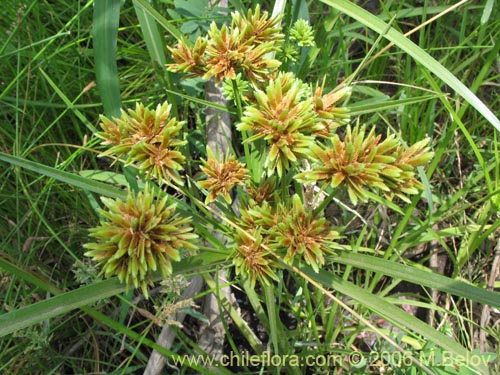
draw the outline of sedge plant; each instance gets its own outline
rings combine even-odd
[[[0,256],[0,290],[3,310],[0,319],[0,373],[38,373],[137,372],[143,370],[151,350],[156,350],[183,373],[247,373],[486,374],[499,368],[494,358],[499,336],[495,309],[500,308],[495,271],[498,227],[498,143],[487,122],[496,127],[495,118],[474,93],[492,105],[499,104],[490,75],[498,57],[498,29],[493,4],[463,6],[464,12],[449,13],[458,6],[435,6],[429,2],[390,2],[380,6],[378,17],[345,0],[314,2],[277,2],[273,12],[263,3],[246,10],[240,1],[229,2],[237,10],[223,14],[206,0],[149,3],[143,0],[127,2],[88,2],[69,22],[65,17],[74,4],[61,5],[36,2],[9,13],[8,32],[0,49],[5,84],[0,92],[5,126],[0,130],[2,174],[2,248]],[[225,336],[223,353],[242,358],[257,354],[260,362],[229,364],[194,342],[197,326],[207,324],[198,300],[210,293],[217,299]],[[207,146],[208,108],[231,114],[231,143],[227,152]],[[202,85],[211,79],[226,98],[227,106],[204,99]],[[192,276],[203,277],[209,289],[180,301]],[[176,332],[175,345],[164,349],[154,341],[167,324]],[[32,22],[58,30],[28,45],[19,34],[32,41]],[[95,55],[98,95],[93,83],[94,70],[83,63]],[[86,35],[93,11],[94,37]],[[237,303],[222,292],[230,286]],[[47,19],[37,7],[49,7]],[[98,110],[101,100],[106,114],[99,117]],[[466,99],[456,101],[450,88]],[[179,315],[188,316],[184,330]],[[397,45],[383,47],[385,38]],[[447,258],[446,268],[435,259]],[[422,25],[408,32],[414,21]],[[201,356],[209,362],[190,361]],[[118,35],[118,56],[113,54]]]

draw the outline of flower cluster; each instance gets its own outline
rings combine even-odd
[[[335,239],[339,238],[338,233],[331,228],[331,224],[325,217],[316,217],[311,210],[305,210],[302,202],[298,195],[292,196],[292,207],[280,206],[278,210],[283,218],[277,225],[275,229],[271,247],[278,251],[282,249],[287,251],[284,258],[285,263],[292,264],[296,257],[300,257],[317,272],[325,263],[324,253],[329,253]]]
[[[267,241],[261,234],[259,228],[251,231],[252,239],[245,234],[241,233],[236,236],[236,251],[233,258],[233,262],[236,274],[240,275],[244,278],[249,280],[253,289],[257,280],[268,285],[270,284],[270,279],[278,280],[275,270],[278,265],[268,250]]]
[[[336,106],[339,102],[344,100],[351,94],[351,87],[347,86],[333,88],[333,90],[323,95],[325,81],[321,86],[317,85],[314,91],[313,97],[314,111],[318,117],[320,122],[323,125],[323,129],[315,133],[317,136],[328,137],[333,134],[336,128],[347,123],[350,118],[348,108]]]
[[[237,185],[242,185],[247,178],[248,171],[243,164],[235,160],[234,156],[227,156],[220,162],[217,161],[211,150],[207,146],[207,160],[202,160],[203,165],[200,169],[207,175],[207,179],[200,182],[200,186],[207,189],[208,193],[205,202],[207,204],[216,200],[217,196],[222,195],[228,204],[232,201],[230,194],[231,189]]]
[[[172,274],[171,260],[178,262],[181,258],[180,249],[194,250],[196,248],[193,242],[197,237],[189,226],[190,218],[182,218],[175,213],[176,209],[175,204],[167,205],[167,197],[157,198],[152,188],[147,185],[143,192],[136,194],[130,193],[125,201],[118,199],[101,198],[107,210],[101,209],[100,213],[102,217],[98,227],[90,229],[90,234],[97,242],[89,243],[83,246],[88,250],[85,254],[102,266],[102,272],[106,277],[117,276],[120,281],[126,283],[127,289],[131,286],[140,287],[145,296],[148,296],[147,286],[152,284],[152,272],[159,270],[162,276],[165,277]]]
[[[337,124],[346,118],[347,112],[345,108],[338,109],[334,105],[350,91],[341,90],[322,95],[322,88],[318,90],[312,95],[310,88],[291,73],[280,73],[275,79],[271,79],[264,91],[256,89],[254,94],[256,103],[246,108],[240,124],[236,128],[241,131],[250,131],[253,135],[245,141],[251,142],[262,138],[266,140],[269,147],[266,155],[265,164],[269,175],[273,174],[275,169],[280,177],[292,166],[298,165],[298,161],[308,155],[317,135],[324,135]]]
[[[270,53],[278,51],[283,40],[279,25],[279,18],[270,18],[267,12],[260,13],[260,5],[252,13],[250,9],[246,17],[238,12],[232,13],[232,22],[230,26],[224,25],[219,29],[214,21],[211,25],[207,36],[198,38],[193,46],[188,46],[186,41],[180,41],[175,48],[168,47],[175,62],[166,66],[171,72],[184,72],[194,76],[202,76],[205,80],[214,77],[218,83],[226,78],[235,79],[238,72],[243,72],[246,78],[253,82],[262,82],[277,69],[281,62],[270,57]]]
[[[381,141],[381,136],[375,134],[374,128],[367,134],[365,126],[357,126],[353,129],[348,125],[343,141],[336,133],[329,138],[331,147],[315,144],[311,146],[312,170],[301,173],[295,176],[297,180],[306,182],[315,181],[326,181],[333,187],[345,185],[351,200],[355,205],[358,200],[364,201],[368,199],[366,192],[368,188],[375,188],[381,190],[388,200],[397,196],[405,201],[409,201],[405,194],[415,194],[424,188],[421,183],[416,177],[416,167],[425,165],[434,155],[427,146],[428,140],[418,142],[409,148],[405,149],[401,141],[392,135]]]
[[[298,19],[294,24],[290,31],[290,39],[298,44],[298,46],[303,47],[313,46],[315,45],[313,32],[312,28],[306,20],[302,19]]]
[[[103,131],[96,134],[104,140],[103,144],[111,147],[99,156],[113,156],[117,158],[124,158],[126,165],[134,165],[142,172],[157,179],[160,183],[172,180],[179,184],[183,184],[178,172],[183,169],[182,165],[186,159],[178,149],[187,142],[177,138],[184,123],[170,117],[170,105],[166,102],[157,106],[156,110],[150,110],[141,103],[137,104],[135,110],[122,111],[121,117],[110,119],[101,115],[101,127]]]
[[[238,235],[236,241],[236,248],[233,260],[236,269],[236,273],[248,278],[254,285],[256,280],[269,284],[271,279],[277,279],[275,271],[279,265],[271,252],[281,257],[286,264],[292,264],[296,261],[304,261],[317,272],[325,263],[325,254],[332,252],[332,246],[339,235],[331,226],[330,222],[323,217],[317,216],[311,211],[305,209],[299,195],[294,195],[291,199],[291,203],[281,203],[273,205],[265,201],[258,204],[252,200],[241,211],[240,225],[252,238],[244,233]]]

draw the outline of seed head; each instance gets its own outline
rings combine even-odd
[[[230,204],[232,200],[230,194],[231,189],[237,185],[243,185],[244,181],[248,179],[248,169],[244,168],[245,165],[235,160],[234,156],[227,156],[220,162],[218,162],[210,148],[207,147],[207,153],[208,157],[207,161],[202,160],[203,165],[200,169],[207,175],[207,179],[200,182],[200,186],[207,189],[208,193],[205,202],[207,204],[216,200],[217,196],[222,195],[227,203]]]
[[[299,159],[305,156],[314,142],[314,136],[311,134],[324,128],[318,123],[318,119],[313,109],[312,99],[307,97],[307,89],[300,80],[296,79],[291,73],[277,75],[277,79],[271,80],[265,91],[256,90],[255,96],[257,103],[253,106],[247,107],[242,118],[241,123],[237,125],[239,131],[250,131],[254,134],[245,141],[250,142],[262,138],[266,140],[269,146],[265,161],[268,173],[271,176],[276,169],[280,177],[293,165],[297,165]]]
[[[126,165],[134,165],[142,172],[154,177],[161,183],[174,180],[177,184],[183,184],[178,172],[183,169],[184,157],[178,148],[186,143],[177,137],[184,124],[170,117],[171,105],[165,102],[154,110],[146,109],[142,103],[138,103],[135,110],[123,111],[121,117],[110,119],[101,115],[101,126],[104,131],[97,134],[104,140],[103,144],[112,146],[99,156],[113,156],[117,158],[124,158]]]
[[[179,261],[181,257],[181,249],[195,250],[194,241],[197,237],[189,226],[190,218],[183,218],[175,213],[176,208],[175,204],[167,206],[167,197],[157,198],[151,187],[146,186],[145,190],[137,194],[130,193],[125,202],[119,199],[101,198],[106,209],[100,209],[101,218],[100,225],[90,230],[90,236],[97,241],[83,245],[88,250],[85,255],[90,257],[102,267],[102,273],[106,277],[117,276],[120,281],[126,283],[127,289],[131,286],[140,287],[145,296],[148,296],[147,286],[153,284],[152,272],[159,270],[163,277],[171,275],[172,271],[171,261]]]
[[[306,182],[315,181],[327,181],[333,188],[342,185],[346,186],[351,201],[356,204],[358,200],[367,201],[368,197],[366,193],[367,189],[380,189],[389,200],[396,196],[408,202],[407,194],[415,194],[424,188],[416,178],[416,167],[425,165],[432,158],[433,154],[426,145],[428,141],[424,140],[407,149],[403,146],[401,141],[391,135],[381,142],[381,135],[376,135],[374,127],[367,135],[365,126],[357,126],[353,129],[348,125],[343,141],[336,133],[329,138],[330,147],[316,144],[311,147],[312,170],[300,173],[294,177],[298,180]]]

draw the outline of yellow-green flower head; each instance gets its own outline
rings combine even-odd
[[[249,10],[246,17],[238,12],[231,13],[232,19],[232,28],[239,30],[242,36],[243,41],[258,45],[259,44],[271,42],[278,44],[283,41],[284,36],[281,32],[280,22],[281,18],[277,17],[269,18],[268,12],[266,11],[261,14],[260,5],[258,4],[254,11]]]
[[[264,248],[265,241],[260,233],[260,229],[251,230],[252,239],[242,233],[238,234],[236,237],[235,251],[232,258],[236,274],[240,275],[244,278],[249,279],[252,289],[255,285],[257,280],[267,285],[270,285],[270,279],[279,280],[274,270],[279,267],[267,249]]]
[[[314,37],[314,33],[312,28],[306,20],[302,19],[298,19],[294,24],[290,32],[290,40],[297,42],[298,46],[304,47],[311,46],[315,46]]]
[[[276,170],[280,176],[293,165],[297,164],[299,159],[309,153],[309,149],[314,143],[313,133],[321,130],[324,126],[319,123],[318,118],[313,109],[312,98],[307,97],[307,90],[301,81],[297,79],[290,73],[278,75],[276,79],[270,81],[265,91],[257,90],[255,94],[256,104],[247,108],[237,129],[241,131],[249,131],[254,134],[245,141],[250,142],[262,138],[266,140],[269,146],[265,162],[269,176]]]
[[[374,127],[367,135],[365,126],[357,126],[353,129],[348,125],[343,142],[336,133],[329,139],[331,146],[327,147],[316,144],[311,147],[311,158],[313,158],[312,170],[301,173],[295,176],[297,180],[306,182],[315,181],[327,181],[333,188],[342,185],[346,186],[351,201],[356,204],[358,200],[367,201],[366,191],[371,188],[380,189],[389,200],[396,196],[406,201],[410,201],[405,194],[415,194],[424,188],[416,178],[416,167],[425,165],[432,158],[433,154],[426,145],[428,140],[421,141],[406,150],[401,141],[391,135],[381,142],[381,135],[375,135]]]
[[[113,156],[117,158],[124,158],[126,165],[135,165],[140,171],[156,178],[160,183],[172,180],[179,184],[183,184],[178,172],[182,170],[185,158],[178,149],[187,142],[177,138],[184,123],[170,117],[171,106],[166,101],[154,110],[146,109],[142,103],[138,103],[135,110],[122,111],[121,117],[111,119],[101,116],[101,126],[104,131],[97,134],[104,140],[103,144],[112,146],[99,156]]]
[[[220,162],[217,161],[210,148],[207,147],[207,161],[202,160],[203,165],[201,169],[207,176],[206,180],[200,181],[200,186],[207,189],[208,193],[205,202],[207,204],[216,200],[217,196],[222,195],[228,204],[232,201],[230,194],[230,191],[237,185],[243,185],[244,181],[248,179],[248,171],[243,164],[235,160],[234,156],[227,156]]]
[[[272,248],[278,251],[283,248],[287,251],[283,261],[291,265],[297,258],[302,259],[317,272],[321,266],[325,265],[325,259],[324,254],[333,252],[330,248],[334,240],[340,237],[332,228],[330,223],[326,218],[316,217],[311,210],[305,210],[301,200],[297,194],[292,197],[292,207],[288,208],[284,205],[280,205],[279,211],[279,215],[282,219],[277,224],[275,228],[269,230],[269,236]]]
[[[240,95],[243,99],[248,100],[247,95],[250,90],[249,82],[242,79],[242,74],[238,73],[233,81],[227,78],[223,80],[222,87],[222,92],[227,100],[234,100],[236,95]],[[232,82],[236,83],[237,91],[235,94],[235,89]]]
[[[156,197],[152,188],[146,185],[144,191],[137,194],[129,193],[126,202],[118,199],[101,198],[106,209],[100,209],[101,218],[100,226],[90,229],[90,236],[97,241],[83,245],[88,251],[84,254],[97,262],[103,268],[101,273],[108,277],[117,276],[120,281],[126,283],[127,289],[131,286],[140,287],[145,296],[148,296],[147,286],[153,284],[152,273],[158,270],[164,278],[172,274],[172,266],[171,261],[180,261],[182,249],[192,250],[196,248],[193,241],[197,238],[189,224],[192,218],[183,218],[175,213],[176,208],[175,204],[167,206],[167,196],[162,198]]]

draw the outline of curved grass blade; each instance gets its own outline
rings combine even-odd
[[[118,278],[112,278],[106,280],[94,283],[69,292],[62,293],[50,298],[0,316],[0,337],[30,326],[37,323],[88,305],[100,300],[125,292],[125,285],[119,282]],[[174,274],[186,274],[194,271],[198,272],[203,269],[221,263],[226,259],[227,254],[213,253],[205,253],[187,258],[180,262],[173,265],[174,269]],[[1,260],[0,267],[12,271],[15,266],[9,262]],[[27,282],[33,282],[32,278],[27,278]],[[158,275],[153,279],[157,280],[162,277]],[[16,273],[17,276],[23,277],[23,274]],[[40,286],[38,282],[36,285]]]
[[[164,43],[164,40],[159,32],[155,19],[134,1],[134,6],[144,38],[146,45],[150,55],[151,59],[156,62],[161,66],[165,66],[166,62]]]
[[[188,39],[164,17],[157,11],[145,0],[133,0],[134,6],[141,9],[144,13],[144,14],[149,16],[156,20],[162,27],[178,40],[182,40],[186,45],[190,46],[193,44]]]
[[[13,165],[44,175],[69,184],[98,194],[104,196],[125,200],[127,195],[126,191],[117,188],[113,186],[71,173],[22,158],[1,152],[0,153],[0,160],[4,161]]]
[[[94,9],[93,20],[94,24],[93,31],[93,36],[94,52],[97,86],[100,94],[104,110],[107,116],[120,117],[120,112],[121,104],[118,72],[116,59],[116,55],[120,8],[120,0],[100,0],[94,2]]]
[[[51,293],[55,295],[61,293],[60,289],[48,281],[44,280],[39,276],[34,273],[29,272],[15,264],[11,259],[7,259],[7,256],[0,252],[0,269],[2,269],[11,275],[23,280],[28,283],[40,288]]]
[[[486,105],[468,88],[454,75],[447,69],[425,51],[402,34],[393,28],[388,28],[388,24],[383,21],[374,15],[347,0],[320,0],[324,3],[342,12],[355,19],[364,25],[380,34],[384,34],[385,38],[392,42],[416,60],[444,82],[451,87],[471,105],[475,108],[500,132],[500,121]]]
[[[500,293],[491,291],[477,287],[459,280],[452,279],[448,277],[412,266],[402,264],[371,256],[358,253],[346,252],[340,252],[338,256],[332,257],[334,262],[353,266],[357,268],[378,272],[388,276],[439,290],[448,293],[469,299],[480,303],[487,304],[491,306],[500,307]]]
[[[383,111],[386,110],[397,109],[402,106],[420,103],[426,101],[439,97],[438,93],[437,95],[428,94],[404,99],[388,100],[382,100],[372,101],[374,103],[353,105],[349,107],[349,113],[353,116],[358,116],[364,114]]]

